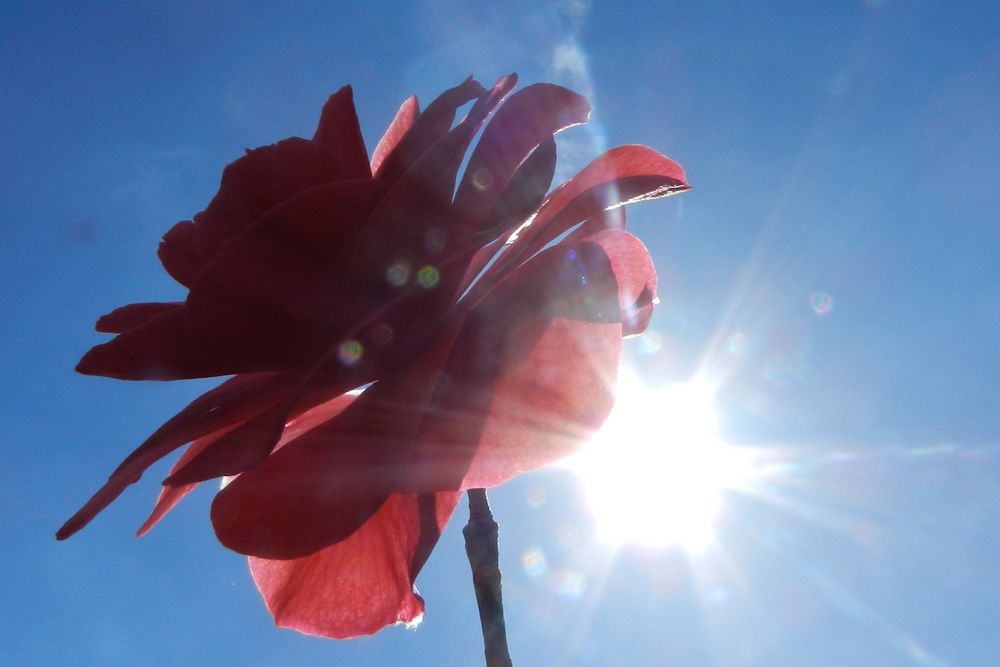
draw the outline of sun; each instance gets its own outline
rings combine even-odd
[[[617,545],[631,543],[654,547],[678,546],[692,553],[701,552],[713,542],[715,519],[722,506],[724,491],[746,477],[750,468],[744,449],[725,445],[717,435],[713,387],[704,382],[696,381],[655,388],[646,387],[635,375],[623,373],[618,383],[616,406],[597,436],[580,451],[566,461],[566,465],[579,477],[600,538]]]

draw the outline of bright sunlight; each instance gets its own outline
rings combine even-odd
[[[713,387],[700,381],[669,385],[655,389],[647,387],[635,376],[623,373],[618,385],[616,406],[598,436],[565,463],[580,479],[601,538],[618,545],[631,543],[654,547],[679,546],[692,553],[701,552],[713,542],[715,518],[722,506],[723,492],[748,476],[751,469],[748,454],[740,448],[726,445],[717,437]]]

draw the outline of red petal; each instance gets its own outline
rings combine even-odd
[[[555,247],[538,255],[495,289],[473,310],[448,360],[443,376],[448,381],[438,388],[439,402],[432,407],[423,423],[403,491],[457,489],[496,485],[519,473],[537,468],[571,453],[597,430],[611,409],[620,344],[618,286],[609,261],[599,244],[585,242]]]
[[[586,236],[584,240],[598,244],[602,247],[609,260],[618,285],[618,294],[623,336],[639,334],[645,330],[653,313],[657,284],[657,275],[651,258],[644,244],[634,235],[619,229],[605,229]]]
[[[164,424],[120,464],[103,487],[71,518],[57,532],[57,539],[65,539],[82,528],[128,486],[139,480],[143,472],[151,465],[187,442],[236,425],[283,398],[294,385],[288,377],[272,374],[250,374],[234,377],[194,400],[179,413]]]
[[[471,157],[455,198],[455,206],[467,217],[471,226],[478,227],[504,191],[516,169],[536,146],[561,130],[587,121],[591,108],[585,98],[560,86],[549,84],[534,84],[514,93],[498,111],[484,131]]]
[[[455,113],[459,107],[483,94],[484,88],[470,77],[461,84],[442,93],[415,120],[411,128],[381,162],[378,172],[383,191],[389,190],[402,175],[407,172],[422,155],[426,151],[448,133],[454,121]]]
[[[477,298],[498,277],[510,271],[522,261],[540,250],[573,226],[609,208],[678,193],[688,189],[682,168],[675,162],[651,149],[641,146],[622,146],[610,150],[597,158],[575,176],[555,190],[526,229],[518,232],[518,236],[505,253],[490,268],[478,288],[474,289],[473,298]]]
[[[341,394],[312,407],[330,391],[320,393],[316,392],[307,400],[299,400],[292,406],[287,402],[283,402],[259,414],[211,443],[182,464],[178,464],[164,482],[165,485],[178,486],[199,482],[218,477],[235,475],[261,464],[275,448],[338,414],[356,398],[349,394]],[[286,424],[291,415],[293,420]]]
[[[181,221],[173,226],[164,236],[159,245],[157,254],[169,275],[186,287],[190,287],[193,283],[204,262],[204,258],[201,254],[197,245],[196,226],[192,221]]]
[[[136,537],[141,537],[150,530],[186,496],[198,486],[198,482],[175,486],[163,485],[153,509],[148,517],[136,532]],[[196,457],[213,443],[232,431],[234,427],[229,427],[218,431],[208,436],[198,439],[191,443],[181,455],[171,471],[172,472],[184,466],[190,461]]]
[[[353,92],[351,86],[344,86],[330,97],[323,108],[318,126],[313,138],[314,142],[328,145],[336,149],[338,157],[353,174],[355,178],[371,178],[367,152],[360,128],[353,99]]]
[[[208,260],[225,241],[240,234],[262,215],[275,206],[312,187],[341,180],[357,178],[357,173],[343,161],[339,151],[329,145],[299,138],[291,138],[250,152],[225,168],[219,191],[207,208],[194,217],[200,254]]]
[[[352,273],[360,284],[385,286],[385,270],[395,261],[406,260],[415,268],[428,265],[440,270],[447,264],[452,270],[439,275],[440,286],[427,294],[437,307],[446,307],[451,304],[453,289],[461,279],[467,260],[472,251],[467,234],[453,223],[454,213],[451,203],[457,173],[469,144],[482,124],[516,83],[516,77],[512,75],[500,78],[493,89],[480,97],[465,119],[423,154],[382,199],[359,236]],[[386,285],[384,298],[391,298],[394,292]],[[439,244],[429,243],[428,239],[436,235],[440,240]],[[461,256],[465,261],[454,261]]]
[[[323,422],[335,416],[354,400],[355,396],[350,394],[343,394],[303,413],[288,423],[275,446],[276,449]],[[201,480],[172,486],[165,481],[157,501],[150,515],[137,533],[137,537],[144,535],[184,497],[199,484]],[[220,441],[226,439],[239,429],[235,427],[230,427],[194,441],[183,453],[171,470],[171,478],[187,468]]]
[[[191,345],[185,329],[184,310],[180,308],[167,310],[120,334],[109,342],[95,346],[85,354],[75,369],[81,373],[130,380],[162,380],[213,376],[225,374],[225,368],[220,366],[214,358],[205,355]]]
[[[223,246],[202,271],[188,298],[186,312],[187,331],[203,352],[230,373],[264,370],[278,370],[311,362],[378,302],[340,273],[346,255],[356,253],[356,247],[342,240],[367,213],[373,191],[368,180],[352,180],[329,184],[305,191],[273,209],[244,234]]]
[[[230,549],[249,555],[280,559],[303,557],[347,538],[379,509],[407,472],[401,467],[461,321],[457,317],[421,358],[404,371],[367,389],[349,408],[335,418],[311,430],[274,453],[261,465],[242,474],[217,495],[212,507],[212,520],[219,540]]]
[[[482,239],[495,238],[477,251],[467,265],[466,271],[455,293],[456,297],[464,293],[471,283],[482,271],[506,240],[506,233],[529,217],[537,208],[550,186],[556,165],[556,141],[550,137],[539,145],[517,170],[483,225]]]
[[[95,326],[96,331],[106,333],[120,333],[132,329],[161,314],[182,308],[184,304],[177,302],[169,303],[144,303],[130,304],[119,308],[99,318]]]
[[[410,96],[400,107],[395,117],[377,145],[371,159],[371,171],[375,178],[379,177],[381,167],[387,158],[397,147],[402,139],[410,130],[419,114],[419,106],[416,96]]]
[[[394,494],[357,530],[344,540],[308,556],[292,560],[249,559],[251,572],[277,625],[308,634],[340,639],[373,633],[388,625],[416,620],[423,612],[423,600],[415,593],[413,582],[436,543],[459,499],[460,493],[409,495]]]

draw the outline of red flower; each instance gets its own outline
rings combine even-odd
[[[655,297],[655,273],[645,247],[625,230],[620,205],[687,190],[681,167],[650,149],[630,145],[608,151],[546,197],[555,166],[555,132],[588,119],[587,100],[554,84],[529,85],[500,106],[517,81],[511,74],[486,91],[471,78],[440,96],[421,113],[414,97],[405,102],[368,162],[349,86],[330,96],[313,139],[292,138],[252,151],[225,169],[219,192],[203,212],[167,231],[158,253],[167,272],[190,290],[185,302],[129,304],[97,320],[97,330],[119,334],[82,357],[79,372],[125,379],[170,379],[235,375],[169,420],[120,465],[102,489],[56,534],[62,540],[81,528],[156,461],[187,443],[140,535],[150,528],[201,480],[236,475],[212,503],[212,522],[223,545],[250,556],[251,571],[278,624],[333,638],[372,633],[390,623],[414,620],[424,608],[412,585],[465,488],[491,486],[565,456],[598,428],[611,408],[621,337],[645,329]],[[472,139],[493,113],[455,192],[456,177]],[[452,128],[457,108],[475,100],[467,116]],[[361,394],[348,391],[375,382]]]

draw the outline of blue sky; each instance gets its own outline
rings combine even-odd
[[[610,145],[644,143],[682,162],[695,189],[682,197],[630,208],[631,228],[649,245],[661,277],[661,302],[649,335],[627,342],[625,360],[652,387],[707,376],[715,385],[719,429],[725,442],[767,455],[766,474],[726,493],[715,526],[716,545],[701,553],[602,544],[575,476],[563,470],[536,472],[495,491],[512,653],[519,665],[993,665],[997,661],[1000,563],[1000,364],[1000,197],[995,182],[1000,170],[998,10],[990,3],[906,3],[895,0],[732,3],[567,2],[424,2],[335,8],[336,3],[210,3],[5,3],[0,12],[0,271],[4,292],[0,526],[6,575],[0,585],[0,663],[23,665],[241,664],[478,665],[482,641],[460,539],[463,506],[417,582],[429,608],[418,631],[391,628],[372,638],[334,643],[274,629],[240,558],[216,544],[207,518],[210,490],[202,488],[146,538],[133,539],[166,469],[158,468],[70,542],[56,543],[51,535],[134,445],[210,383],[132,384],[73,375],[72,366],[101,336],[90,329],[96,316],[124,303],[181,296],[154,259],[157,242],[170,225],[202,209],[215,191],[222,168],[248,148],[311,132],[328,93],[351,82],[370,149],[404,97],[416,92],[424,102],[472,72],[484,83],[513,70],[526,82],[554,80],[592,96],[592,125],[565,134],[559,150],[567,174]]]

